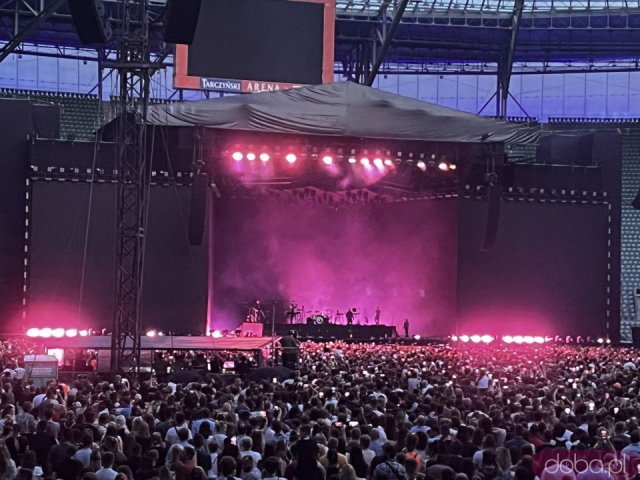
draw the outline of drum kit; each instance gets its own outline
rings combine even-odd
[[[305,319],[307,324],[321,325],[334,324],[346,324],[345,315],[346,317],[346,312],[341,312],[338,310],[334,313],[328,309],[323,311],[315,311]],[[354,317],[358,317],[359,313],[354,311]]]

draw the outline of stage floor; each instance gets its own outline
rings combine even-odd
[[[326,324],[322,325],[306,324],[276,324],[275,333],[278,335],[285,335],[291,330],[296,331],[299,338],[328,339],[339,339],[343,340],[350,339],[363,340],[393,338],[398,337],[395,326],[379,325],[342,325]]]

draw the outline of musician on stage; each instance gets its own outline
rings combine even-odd
[[[247,317],[247,322],[254,323],[264,323],[265,319],[265,314],[260,300],[256,300],[249,310],[249,313]]]
[[[294,319],[298,313],[297,306],[297,305],[294,300],[291,300],[286,313],[286,317],[287,323],[293,324],[294,323]]]
[[[353,325],[353,321],[355,314],[356,308],[348,309],[345,315],[346,315],[347,325]]]
[[[380,317],[381,313],[380,306],[376,307],[374,318],[374,323],[377,325],[379,325],[380,321]]]

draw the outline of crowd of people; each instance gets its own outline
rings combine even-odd
[[[89,374],[65,384],[53,382],[39,389],[24,381],[19,349],[6,341],[0,358],[4,368],[0,393],[0,480],[45,478],[113,480],[203,480],[207,478],[226,480],[417,480],[574,480],[577,474],[570,469],[553,469],[539,461],[548,452],[580,452],[610,459],[640,456],[639,351],[620,347],[583,347],[560,345],[466,347],[443,345],[414,346],[304,342],[296,370],[271,378],[207,375],[197,382],[184,383],[163,377],[132,379],[117,375],[105,378]],[[604,469],[578,473],[577,480],[605,480],[615,477],[635,478],[637,471]]]

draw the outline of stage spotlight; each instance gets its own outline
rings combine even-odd
[[[259,157],[262,162],[267,162],[270,160],[270,156],[268,153],[264,152],[262,153],[261,153]]]
[[[379,169],[380,169],[384,168],[384,164],[382,159],[380,158],[375,158],[373,161],[374,166]]]
[[[535,336],[533,337],[534,343],[540,344],[544,344],[545,340],[545,338],[541,336]]]
[[[89,336],[89,331],[84,329],[79,331],[79,335],[82,337],[86,337]]]
[[[297,155],[293,153],[289,153],[285,156],[285,160],[289,163],[292,164],[296,162],[297,160]]]
[[[166,335],[161,331],[158,331],[157,334],[157,336],[162,336]]]
[[[32,327],[34,328],[30,328],[26,331],[26,335],[29,337],[35,338],[39,336],[40,336],[40,329],[38,328]]]
[[[60,338],[64,337],[65,330],[62,328],[56,328],[51,331],[51,335],[55,338]]]
[[[426,163],[423,161],[418,161],[417,164],[416,164],[419,169],[424,172],[425,170],[426,172],[427,167]]]
[[[154,330],[149,330],[146,332],[146,336],[149,337],[155,337],[157,332]]]
[[[350,157],[349,155],[348,162],[350,164],[355,164],[357,161],[356,157],[352,155]]]
[[[44,338],[48,338],[51,337],[52,330],[50,330],[52,329],[47,327],[45,328],[40,329],[40,337]]]
[[[253,161],[257,158],[256,157],[255,153],[249,152],[248,154],[247,152],[246,159],[249,161]]]
[[[472,335],[470,338],[472,343],[480,343],[482,339],[483,338],[479,335]]]
[[[449,167],[450,170],[456,170],[457,168],[456,164],[450,164]]]
[[[451,337],[451,341],[456,342],[459,340],[458,336],[456,335],[452,335]]]
[[[502,341],[505,343],[509,344],[513,343],[514,340],[512,336],[508,335],[506,335],[502,337]]]
[[[600,337],[598,338],[597,339],[597,343],[600,344],[604,344],[604,338]]]
[[[360,160],[361,165],[365,166],[366,167],[370,166],[370,161],[368,157],[362,157]]]
[[[384,165],[387,166],[391,166],[393,165],[393,161],[390,159],[388,158],[384,160]]]
[[[438,168],[442,171],[448,171],[449,169],[449,165],[445,162],[443,161],[438,164]]]
[[[421,338],[422,337],[418,334],[417,334],[415,335],[414,336],[414,340],[419,341]]]
[[[494,337],[490,335],[484,335],[481,337],[481,341],[486,344],[488,344],[494,341]]]
[[[212,334],[212,337],[215,338],[221,338],[222,336],[222,332],[219,330],[214,330]]]
[[[78,330],[74,328],[72,329],[67,329],[65,332],[65,336],[71,338],[75,338],[78,334]]]
[[[458,338],[464,343],[466,343],[470,341],[470,337],[467,335],[462,335]]]
[[[532,344],[534,343],[534,339],[533,336],[524,336],[523,341],[524,339],[524,343],[528,344]]]
[[[232,155],[232,159],[235,161],[240,161],[243,159],[243,155],[242,152],[238,151],[234,151]]]
[[[524,340],[522,336],[518,335],[513,337],[513,342],[517,344],[521,344],[524,343]]]
[[[324,155],[322,158],[323,163],[326,165],[332,165],[333,163],[333,157],[330,155]]]

